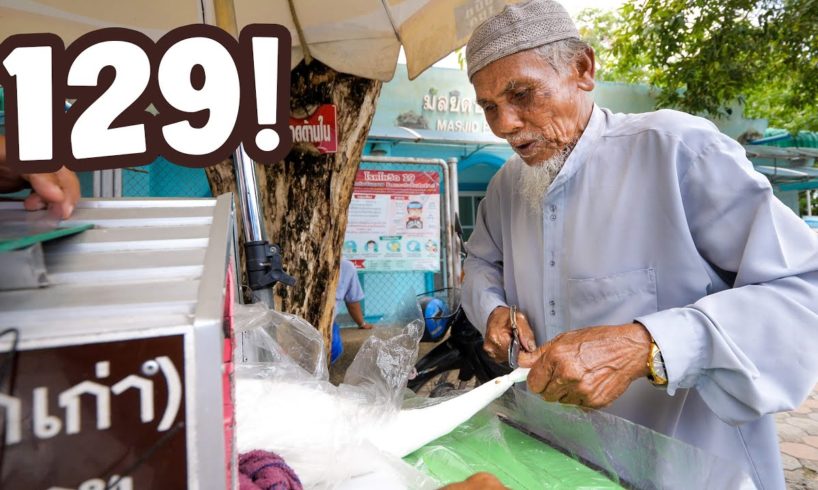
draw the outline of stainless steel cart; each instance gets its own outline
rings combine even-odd
[[[224,488],[231,482],[230,381],[231,336],[225,308],[233,250],[233,202],[231,194],[214,199],[190,200],[81,200],[69,223],[94,223],[93,229],[43,244],[46,287],[0,291],[0,484],[0,488],[52,489]],[[31,218],[18,203],[0,203],[0,225]]]

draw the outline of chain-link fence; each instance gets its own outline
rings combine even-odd
[[[195,198],[212,197],[204,168],[190,168],[177,165],[171,163],[163,157],[159,157],[151,164],[139,167],[127,167],[117,171],[119,176],[114,178],[121,181],[102,190],[96,180],[107,178],[100,172],[78,172],[83,197],[188,197]],[[113,190],[121,188],[121,194]],[[115,193],[109,195],[106,191]]]
[[[198,168],[190,168],[173,164],[162,157],[160,157],[151,164],[140,167],[130,167],[122,170],[122,197],[212,197],[204,169]]]
[[[410,294],[419,294],[449,286],[450,281],[447,272],[447,255],[444,218],[446,197],[444,170],[441,166],[433,164],[403,163],[380,163],[362,162],[358,171],[387,171],[437,173],[439,185],[439,206],[440,218],[435,240],[426,238],[418,241],[416,246],[425,246],[431,241],[435,241],[439,251],[439,259],[434,271],[426,270],[413,270],[411,259],[403,262],[402,270],[378,271],[369,271],[359,270],[358,275],[366,298],[361,303],[365,319],[369,323],[376,324],[388,321],[404,298]],[[338,313],[337,320],[343,326],[354,325],[344,306]],[[349,247],[344,248],[344,258],[352,258],[353,254]],[[404,246],[408,243],[404,240],[399,242]],[[395,216],[387,216],[389,220]],[[390,243],[382,241],[382,245]],[[344,242],[351,243],[351,239]],[[393,239],[400,237],[387,237]]]

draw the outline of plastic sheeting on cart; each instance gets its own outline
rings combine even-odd
[[[253,307],[256,312],[237,312],[236,328],[267,354],[264,362],[244,363],[237,366],[237,444],[240,452],[261,448],[280,454],[301,478],[306,488],[356,488],[431,489],[478,471],[492,471],[514,488],[527,488],[533,481],[536,488],[580,488],[597,481],[616,489],[617,484],[631,488],[752,488],[752,480],[736,466],[684,443],[606,413],[546,402],[522,390],[514,389],[454,431],[462,437],[481,438],[478,443],[486,448],[508,446],[508,426],[512,426],[537,443],[529,445],[535,453],[555,448],[574,460],[583,481],[560,478],[537,467],[538,458],[527,458],[519,444],[510,450],[509,458],[515,460],[517,479],[508,479],[496,462],[470,459],[446,436],[433,441],[407,458],[415,467],[371,443],[391,425],[400,409],[421,409],[450,399],[420,399],[404,388],[414,365],[423,325],[421,321],[410,321],[405,329],[377,328],[357,354],[339,387],[327,382],[325,350],[319,332],[299,318]],[[445,476],[434,471],[431,453],[444,454],[453,470]]]

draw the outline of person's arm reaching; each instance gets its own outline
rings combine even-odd
[[[0,134],[0,192],[5,193],[19,191],[30,185],[32,192],[24,201],[24,207],[28,210],[53,209],[58,216],[64,219],[70,216],[80,196],[80,188],[79,181],[75,173],[64,167],[54,173],[28,174],[17,174],[11,171],[6,165],[5,137]]]
[[[364,329],[371,329],[373,325],[366,323],[363,314],[360,302],[346,302],[347,309],[353,321],[357,324],[359,328]]]

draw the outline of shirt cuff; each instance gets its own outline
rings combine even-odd
[[[683,308],[674,308],[639,317],[634,320],[645,326],[660,349],[668,377],[667,393],[672,396],[677,389],[692,388],[704,371],[706,364],[707,353],[711,351],[708,327],[712,322],[701,312],[693,308],[685,307]]]

